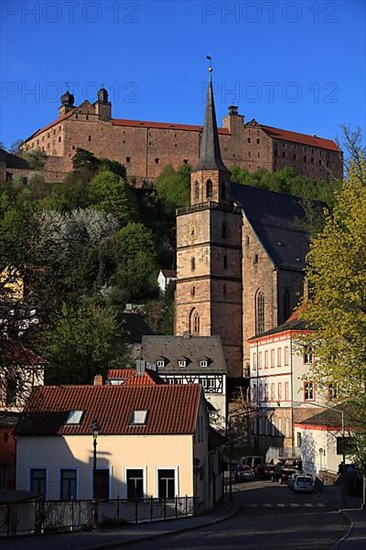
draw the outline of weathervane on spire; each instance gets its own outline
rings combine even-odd
[[[212,64],[212,57],[210,56],[206,56],[209,61],[209,72],[212,72],[213,71]]]

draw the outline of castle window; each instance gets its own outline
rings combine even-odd
[[[303,160],[305,163],[307,161],[307,157],[308,156],[304,155]]]
[[[282,153],[282,158],[286,158],[286,154],[284,150]]]
[[[155,164],[159,164],[160,163],[160,159],[159,158],[155,158]]]
[[[91,141],[91,137],[89,134],[88,139],[89,143]]]
[[[258,151],[258,159],[260,157],[260,153]]]
[[[264,332],[265,323],[264,300],[264,295],[263,290],[259,289],[256,294],[255,299],[255,316],[256,334],[260,334]]]
[[[258,137],[256,141],[258,145],[259,143],[260,145],[260,140]]]
[[[293,160],[297,160],[297,155],[295,154],[293,154]]]
[[[195,257],[192,257],[191,260],[191,271],[194,271],[196,266],[195,259]]]
[[[199,182],[197,181],[195,181],[194,186],[194,197],[195,199],[199,199]]]
[[[227,285],[223,284],[223,294],[226,295],[226,286]]]
[[[251,143],[251,138],[249,138],[251,137],[247,138],[247,142],[250,143]]]
[[[78,114],[75,114],[75,119],[78,119]]]
[[[314,164],[314,157],[311,157],[311,163]]]
[[[75,150],[75,146],[73,144],[72,149],[73,150]]]
[[[212,197],[213,191],[213,185],[211,180],[207,180],[206,185],[206,197],[208,198]]]
[[[259,260],[259,258],[258,254],[255,254],[254,257],[253,262],[254,264],[258,264]]]
[[[190,290],[191,296],[195,296],[195,286],[193,286],[195,285],[191,286]]]
[[[87,114],[85,118],[87,120],[89,120],[89,115]]]
[[[226,239],[227,235],[227,227],[226,222],[223,222],[222,227],[222,239]]]
[[[226,187],[225,182],[222,182],[221,185],[221,198],[224,199],[225,199],[226,195]]]
[[[227,262],[228,264],[227,260],[227,256],[225,255],[224,255],[223,260],[223,268],[226,269],[227,269]]]
[[[59,136],[58,141],[61,142],[61,136]]]
[[[188,164],[188,159],[184,159],[183,162],[184,164]]]
[[[126,157],[126,161],[127,163],[131,162],[131,157]]]

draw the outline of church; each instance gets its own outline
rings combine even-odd
[[[305,258],[309,244],[309,237],[304,224],[306,213],[299,198],[231,182],[230,173],[222,159],[216,118],[211,71],[210,74],[204,124],[198,162],[191,175],[190,205],[177,210],[177,262],[175,335],[189,334],[196,336],[221,336],[228,374],[231,378],[249,377],[250,356],[248,339],[258,335],[283,323],[287,320],[303,295]]]

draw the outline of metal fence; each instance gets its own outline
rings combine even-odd
[[[34,501],[0,504],[0,536],[12,536],[20,534],[41,534],[45,533],[74,531],[84,529],[91,529],[93,513],[93,500],[48,501],[34,500]],[[96,503],[100,527],[114,527],[134,523],[152,522],[162,520],[185,518],[195,514],[195,498],[186,496],[168,499],[146,498],[134,500],[130,499],[124,499],[102,500]]]

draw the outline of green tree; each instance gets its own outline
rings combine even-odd
[[[72,160],[73,164],[73,169],[91,175],[95,174],[100,168],[100,162],[98,158],[94,154],[89,151],[85,150],[81,148],[77,148],[74,156]]]
[[[155,241],[152,232],[141,224],[135,223],[129,223],[115,234],[112,247],[112,254],[117,266],[114,274],[111,280],[112,284],[127,291],[127,296],[129,300],[135,300],[140,301],[152,295],[157,289],[157,269]]]
[[[184,164],[176,171],[171,165],[167,165],[159,176],[156,181],[156,190],[158,198],[162,201],[165,213],[169,216],[175,215],[175,208],[189,204],[190,190],[190,180],[191,168],[188,164]]]
[[[105,376],[109,368],[123,368],[129,361],[129,354],[117,321],[117,313],[113,308],[97,306],[92,304],[76,306],[63,304],[58,312],[52,316],[50,324],[44,334],[42,350],[48,362],[46,373],[46,383],[61,384],[90,384],[97,373]]]
[[[23,156],[28,163],[30,167],[31,168],[35,170],[41,170],[45,167],[47,159],[47,154],[40,149],[33,149],[35,150],[25,152]]]
[[[304,319],[317,330],[308,338],[317,361],[314,367],[314,376],[325,385],[334,384],[341,390],[341,398],[359,403],[362,409],[366,403],[366,248],[365,244],[366,226],[366,164],[364,156],[358,166],[351,166],[348,177],[335,196],[335,205],[332,212],[327,212],[323,231],[311,240],[310,252],[307,257],[307,276],[309,284],[309,298],[302,314]]]
[[[135,197],[131,188],[126,181],[116,174],[106,170],[98,173],[90,182],[89,187],[90,200],[96,209],[104,211],[113,215],[120,223],[124,225],[135,218],[137,209]]]

